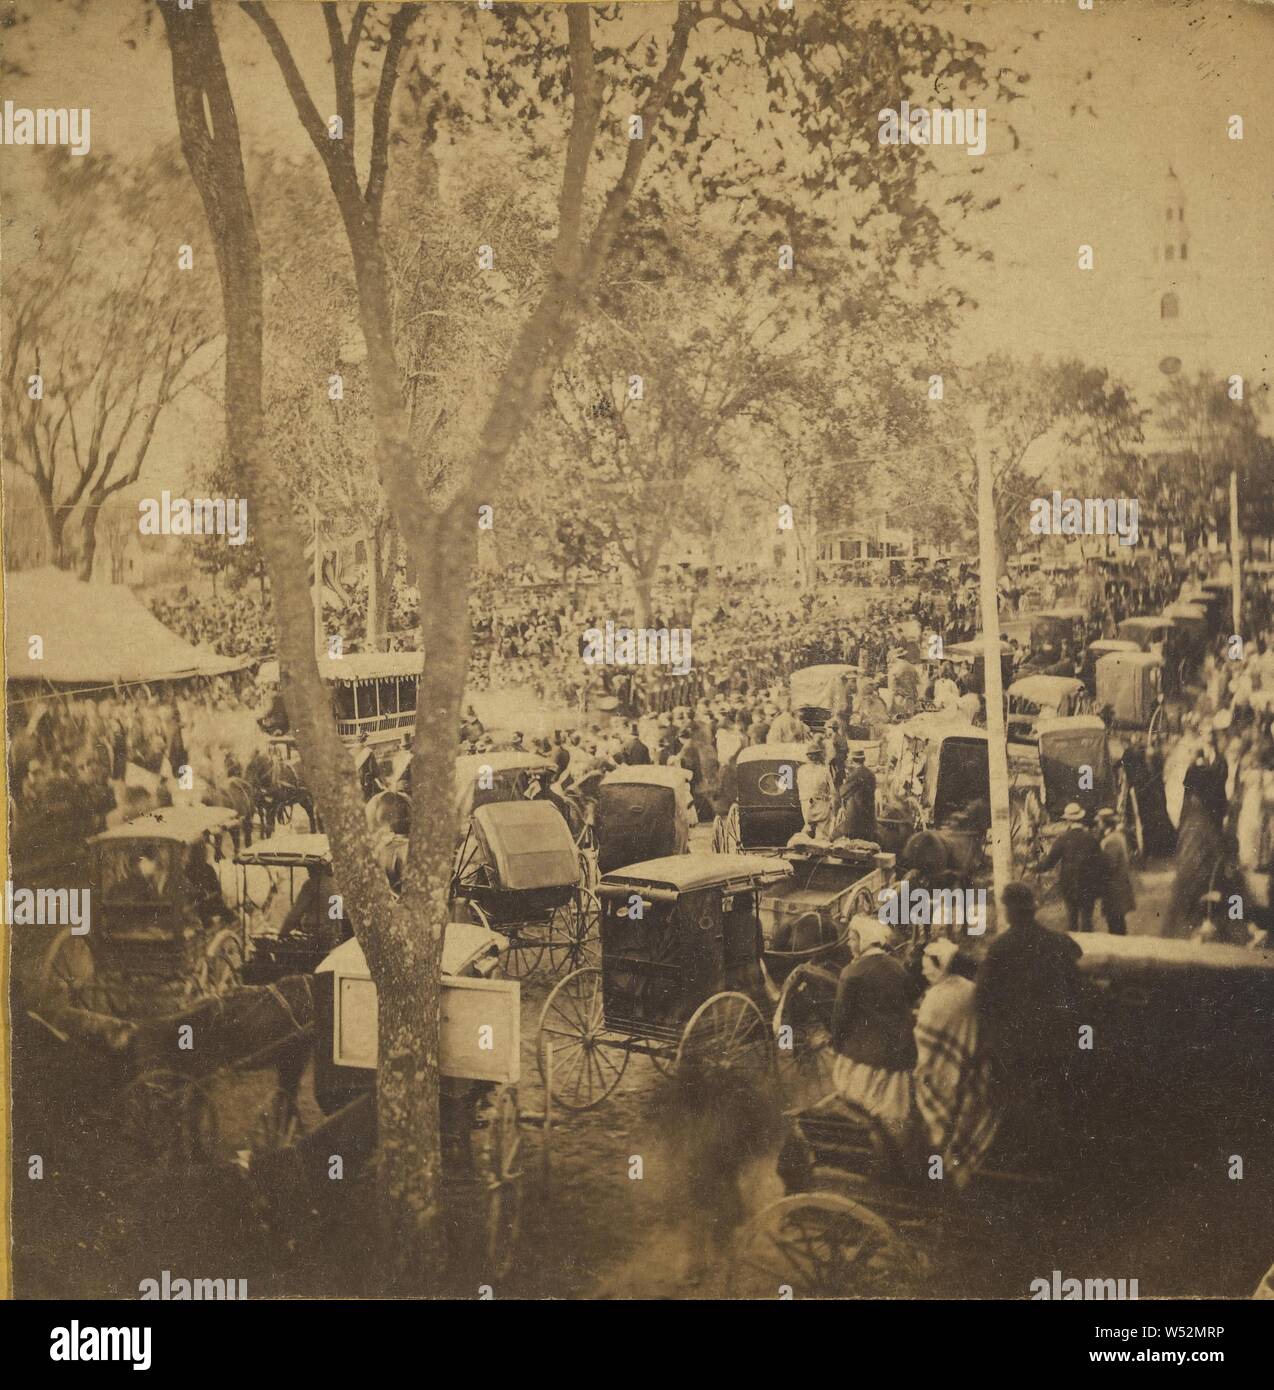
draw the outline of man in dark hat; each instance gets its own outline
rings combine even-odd
[[[1059,888],[1067,907],[1069,931],[1092,931],[1095,906],[1102,896],[1105,888],[1107,867],[1098,838],[1085,825],[1085,812],[1080,804],[1072,801],[1063,811],[1063,819],[1068,825],[1038,867],[1041,873],[1059,865]]]

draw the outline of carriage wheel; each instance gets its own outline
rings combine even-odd
[[[1161,726],[1163,722],[1163,711],[1164,707],[1161,702],[1155,708],[1147,725],[1146,738],[1148,748],[1153,748],[1155,740],[1159,737]]]
[[[214,936],[207,950],[205,958],[206,967],[205,986],[207,994],[220,999],[239,987],[244,962],[243,949],[237,934],[232,929],[223,929]]]
[[[601,970],[587,966],[560,981],[549,994],[540,1018],[537,1054],[541,1078],[547,1078],[546,1053],[551,1049],[553,1058],[551,1091],[554,1101],[571,1111],[586,1111],[600,1104],[616,1089],[626,1069],[630,1054],[629,1043],[607,1036],[604,1023]]]
[[[718,816],[714,818],[713,829],[712,853],[732,853],[740,850],[740,837],[738,821],[738,808],[736,804],[731,806],[730,810],[725,817]]]
[[[874,1211],[837,1193],[806,1193],[782,1198],[762,1210],[739,1236],[728,1272],[728,1292],[732,1297],[779,1298],[907,1295],[923,1272],[923,1262],[917,1251]]]
[[[508,978],[522,980],[530,977],[540,965],[545,945],[543,938],[537,938],[529,933],[529,927],[533,924],[519,923],[504,928],[496,933],[503,939],[504,945],[501,958],[503,973]],[[488,915],[473,899],[468,899],[468,909],[471,920],[491,931],[495,931]]]
[[[577,890],[573,901],[555,910],[550,923],[547,953],[550,972],[555,975],[572,972],[587,966],[600,966],[600,905],[595,895],[585,887]]]
[[[668,1078],[675,1076],[677,1063],[677,1048],[675,1044],[663,1046],[654,1043],[646,1054],[661,1077]]]
[[[133,1176],[141,1180],[157,1171],[172,1173],[214,1161],[218,1144],[218,1126],[214,1106],[206,1090],[190,1077],[170,1071],[158,1070],[145,1073],[128,1086],[122,1095],[120,1131],[128,1153],[127,1162]]]
[[[597,884],[601,877],[598,864],[598,851],[596,845],[590,849],[580,849],[578,856],[580,867],[580,879],[582,886],[590,891],[595,891]]]
[[[769,1030],[759,1009],[749,997],[737,992],[723,992],[709,998],[693,1013],[683,1031],[677,1053],[677,1068],[679,1072],[688,1067],[721,1073],[735,1073],[762,1079],[772,1077],[774,1069],[774,1052]]]
[[[40,1007],[50,1009],[73,1008],[100,1012],[107,1003],[104,988],[97,982],[96,971],[91,949],[85,936],[72,935],[69,927],[60,931],[46,952],[40,966],[36,981],[36,996]]]
[[[250,1146],[254,1153],[264,1153],[273,1152],[293,1146],[305,1132],[294,1095],[283,1089],[276,1089],[259,1112],[252,1134]]]
[[[516,1091],[504,1086],[496,1094],[488,1126],[487,1173],[486,1258],[492,1280],[506,1277],[515,1259],[520,1231],[523,1193],[522,1142],[518,1124],[518,1109]]]
[[[830,1035],[828,1022],[810,996],[808,979],[799,967],[787,977],[780,994],[773,1020],[776,1064],[785,1089],[800,1092],[815,1085],[826,1091],[830,1072]]]

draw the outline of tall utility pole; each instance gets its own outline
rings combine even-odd
[[[1008,763],[1001,667],[1001,643],[998,613],[996,515],[990,450],[983,421],[975,426],[978,473],[978,518],[980,582],[983,640],[984,679],[990,784],[991,842],[994,902],[999,906],[1004,888],[1013,876]]]
[[[1242,637],[1242,587],[1241,564],[1241,538],[1239,526],[1238,489],[1237,469],[1231,469],[1229,491],[1230,513],[1230,553],[1232,573],[1232,616],[1233,620],[1232,633]]]

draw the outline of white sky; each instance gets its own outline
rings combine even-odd
[[[1166,170],[1172,164],[1185,192],[1194,282],[1183,290],[1184,326],[1197,326],[1205,309],[1207,338],[1181,354],[1188,364],[1270,378],[1274,291],[1274,121],[1270,76],[1274,71],[1274,6],[1242,0],[1172,3],[1168,0],[1095,0],[1091,13],[1072,0],[988,0],[987,4],[936,6],[931,20],[989,42],[995,57],[1030,74],[1025,100],[988,110],[988,154],[976,161],[959,149],[933,149],[945,189],[1000,195],[1002,203],[967,231],[996,254],[994,266],[962,264],[955,277],[980,303],[961,326],[953,356],[967,363],[994,349],[1025,355],[1070,353],[1124,370],[1143,367],[1148,380],[1162,351],[1146,337],[1158,331],[1154,248],[1162,229]],[[11,81],[0,96],[22,104],[91,106],[93,147],[132,154],[175,135],[167,57],[159,20],[144,34],[136,0],[97,0],[72,36],[65,31],[62,5],[36,5],[27,78]],[[226,4],[222,32],[244,132],[250,142],[313,158],[255,25]],[[0,213],[4,220],[3,273],[13,273],[32,244],[21,192],[40,150],[0,146]],[[206,448],[207,429],[192,428],[202,407],[170,419],[157,437],[148,471],[152,487],[180,481],[194,450]],[[280,6],[277,12],[316,89],[326,91],[323,28],[319,16],[296,0]],[[655,4],[639,20],[666,33],[672,10]],[[1075,269],[1080,242],[1095,247],[1096,269]],[[1226,121],[1236,112],[1245,118],[1245,139],[1226,139]],[[1008,122],[1016,124],[1023,144],[1014,152]],[[974,163],[985,171],[970,181]]]

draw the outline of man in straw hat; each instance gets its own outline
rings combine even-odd
[[[1059,865],[1059,887],[1068,911],[1068,931],[1092,931],[1094,907],[1103,894],[1106,876],[1106,864],[1098,839],[1085,825],[1085,812],[1078,803],[1072,802],[1064,809],[1062,818],[1068,825],[1039,866],[1041,874]]]

